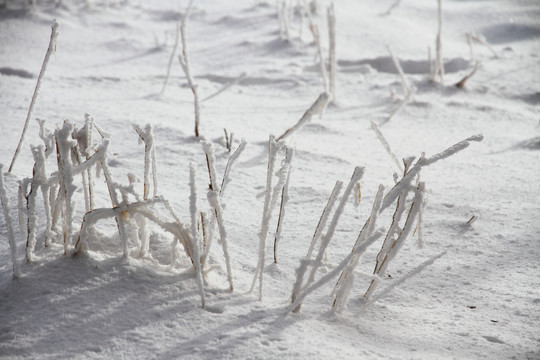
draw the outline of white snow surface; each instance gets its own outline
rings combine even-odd
[[[204,151],[194,133],[193,97],[179,63],[175,59],[166,93],[160,97],[178,22],[189,1],[64,1],[56,8],[53,1],[37,1],[35,9],[21,10],[22,1],[8,0],[0,12],[0,161],[7,169],[17,145],[49,39],[53,18],[60,23],[56,51],[50,58],[23,148],[12,173],[4,174],[17,240],[21,276],[14,280],[5,218],[0,215],[0,359],[536,359],[540,358],[540,4],[534,0],[443,0],[442,52],[446,64],[445,85],[429,82],[428,45],[434,50],[437,27],[437,1],[405,0],[387,16],[381,16],[394,1],[335,0],[337,46],[336,101],[285,141],[295,150],[277,263],[273,264],[273,243],[278,213],[273,213],[267,242],[263,299],[248,291],[258,263],[258,237],[263,209],[269,134],[279,135],[295,124],[324,89],[317,61],[317,50],[305,19],[300,37],[298,16],[293,18],[290,42],[281,39],[274,0],[195,0],[186,28],[192,71],[202,100],[235,81],[227,90],[201,103],[201,135],[214,143],[219,182],[229,155],[223,139],[223,128],[234,135],[233,151],[244,138],[249,145],[232,168],[227,192],[222,200],[235,291],[230,294],[222,248],[217,242],[211,250],[212,271],[207,274],[205,287],[206,309],[201,308],[196,274],[187,256],[170,265],[172,237],[156,226],[150,229],[149,257],[140,258],[131,242],[132,256],[123,260],[121,243],[112,220],[102,221],[88,239],[88,253],[77,256],[65,255],[60,240],[44,248],[45,216],[40,193],[37,198],[39,223],[35,261],[27,264],[24,258],[26,238],[17,221],[17,182],[32,175],[33,160],[29,145],[40,145],[38,119],[44,119],[51,132],[69,118],[80,129],[88,112],[111,139],[108,162],[116,181],[126,184],[128,172],[144,179],[144,149],[131,125],[153,125],[159,194],[166,198],[184,223],[189,224],[189,163],[198,163],[199,205],[206,207],[207,172]],[[474,134],[483,134],[485,140],[422,170],[421,181],[425,182],[427,205],[423,214],[423,248],[418,248],[416,235],[408,239],[386,272],[376,294],[430,258],[446,251],[444,256],[359,314],[369,281],[361,273],[372,274],[381,239],[362,256],[347,308],[337,315],[331,314],[333,280],[306,298],[300,313],[285,315],[298,266],[308,250],[315,228],[336,180],[348,181],[355,165],[366,168],[361,183],[362,203],[356,208],[350,198],[327,252],[326,267],[317,274],[322,277],[348,255],[370,211],[379,183],[391,190],[396,166],[369,125],[376,122],[398,158],[435,154]],[[412,99],[391,121],[383,122],[400,103],[401,81],[385,46],[390,45],[408,80],[418,90]],[[474,67],[465,35],[468,31],[484,37],[498,56],[482,44],[474,43],[474,55],[482,66],[463,88],[453,86]],[[84,197],[79,175],[75,177],[73,232],[78,233],[84,213]],[[319,24],[324,55],[328,56],[327,1],[320,0],[315,22]],[[102,177],[95,178],[98,207],[111,207]],[[389,226],[393,209],[379,217],[379,225]],[[56,170],[56,154],[48,159],[47,171]],[[143,182],[135,184],[142,195]]]

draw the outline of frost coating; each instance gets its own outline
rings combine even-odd
[[[278,143],[273,135],[270,135],[268,145],[268,162],[266,182],[265,197],[262,220],[261,225],[261,229],[258,235],[259,239],[259,255],[258,262],[250,290],[251,293],[254,290],[257,279],[259,280],[259,301],[262,301],[263,291],[263,279],[265,259],[265,252],[266,242],[271,214],[273,209],[271,205],[273,202],[272,181],[276,157],[278,152],[282,146],[282,143]]]
[[[193,257],[193,262],[196,270],[197,276],[197,282],[201,299],[201,305],[203,309],[206,307],[205,301],[204,286],[202,271],[199,254],[199,234],[197,228],[198,211],[197,208],[197,199],[196,184],[195,180],[196,176],[196,166],[194,163],[190,163],[190,205],[191,225],[190,229],[192,241]]]
[[[58,34],[57,28],[58,30],[59,25],[54,19],[51,28],[51,35],[47,51],[42,65],[34,91],[25,122],[22,133],[11,163],[8,172],[12,171],[21,148],[23,143],[24,139],[33,110],[36,101],[39,94],[40,89],[41,85],[41,81],[45,73],[51,54],[55,51],[56,47],[56,42]]]

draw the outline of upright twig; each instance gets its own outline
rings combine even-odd
[[[247,74],[248,73],[243,73],[226,84],[220,89],[214,93],[207,96],[200,101],[204,102],[213,98],[219,95],[227,90],[233,86],[236,85],[246,78]]]
[[[179,43],[180,31],[180,22],[177,26],[175,37],[175,41],[173,47],[168,63],[167,70],[165,78],[160,95],[164,95],[169,79],[173,61],[178,48]]]
[[[354,271],[358,264],[360,257],[356,255],[352,257],[340,276],[334,290],[336,297],[333,304],[332,312],[341,312],[348,302],[350,291],[353,285],[354,279]],[[384,186],[379,184],[379,188],[373,204],[371,214],[359,235],[356,242],[353,247],[352,253],[354,253],[355,249],[371,237],[375,229],[384,192]]]
[[[224,172],[223,177],[220,188],[220,196],[223,197],[225,190],[227,186],[230,181],[230,172],[233,165],[245,148],[246,144],[246,140],[242,140],[240,144],[233,154],[229,158],[227,162]],[[201,257],[201,260],[203,267],[205,266],[207,257],[208,257],[213,242],[213,238],[214,228],[216,223],[215,210],[214,212],[214,216],[211,216],[210,222],[206,228],[208,230],[206,235],[207,241],[204,251]],[[209,172],[209,177],[213,177],[209,166],[208,168]],[[210,187],[214,188],[212,184],[212,180],[210,180]],[[208,163],[208,157],[207,159],[207,165]]]
[[[387,49],[392,59],[394,65],[401,79],[403,92],[405,96],[411,91],[411,88],[406,78],[405,77],[403,70],[400,64],[398,59],[396,58],[389,45],[387,45]]]
[[[258,263],[254,275],[250,290],[251,293],[254,290],[257,280],[259,280],[259,301],[262,301],[263,291],[263,280],[265,261],[265,256],[266,240],[268,233],[268,229],[272,211],[271,205],[272,195],[272,181],[274,174],[274,169],[276,156],[281,146],[281,143],[276,142],[275,137],[270,134],[268,145],[268,162],[264,203],[262,220],[261,223],[261,229],[258,235],[259,239],[259,254]]]
[[[474,67],[472,71],[463,77],[460,81],[455,84],[456,87],[460,88],[464,88],[466,83],[471,77],[475,75],[481,64],[480,62],[476,62]]]
[[[393,10],[399,6],[401,2],[401,0],[395,0],[385,13],[381,14],[384,16],[389,16]]]
[[[321,245],[307,281],[306,287],[310,285],[314,280],[317,271],[321,265],[327,249],[332,239],[346,204],[355,186],[364,174],[365,168],[360,167],[356,167],[352,175],[349,183],[343,194],[341,199],[335,211],[333,218],[329,225],[326,235],[322,239]]]
[[[12,160],[8,172],[11,173],[15,164],[17,158],[23,143],[24,139],[28,126],[37,98],[38,97],[42,79],[44,75],[51,55],[56,49],[56,41],[58,34],[57,30],[59,25],[54,19],[51,28],[51,35],[48,48],[40,71],[36,85],[28,111],[21,136]]]
[[[318,223],[315,230],[311,243],[306,255],[305,259],[311,259],[312,253],[318,241],[321,237],[325,228],[328,219],[334,205],[337,199],[343,185],[343,182],[338,180],[335,185],[332,192],[322,213]]]
[[[220,235],[221,243],[225,259],[227,272],[227,277],[229,284],[229,290],[232,292],[234,288],[232,276],[232,270],[230,257],[228,249],[227,233],[224,224],[223,207],[220,194],[221,190],[219,183],[218,185],[215,164],[215,160],[214,149],[212,143],[203,140],[201,143],[206,156],[207,163],[210,180],[210,188],[207,194],[208,201],[211,207],[213,208]]]
[[[438,7],[437,9],[438,29],[436,37],[436,74],[439,74],[440,83],[444,85],[444,65],[442,57],[442,40],[441,36],[442,28],[442,0],[437,0]]]
[[[371,122],[371,128],[375,133],[377,137],[377,138],[381,143],[385,149],[388,154],[394,162],[396,165],[400,173],[403,173],[403,166],[402,164],[392,150],[388,142],[382,133],[377,125],[373,122]]]
[[[333,1],[328,9],[327,16],[328,21],[329,41],[329,83],[330,101],[332,102],[336,101],[336,73],[337,69],[336,48],[336,20],[334,6]]]
[[[191,233],[193,254],[193,263],[195,267],[197,282],[199,289],[201,300],[201,305],[203,309],[206,307],[205,303],[204,284],[202,273],[202,269],[200,261],[199,252],[200,247],[199,234],[197,227],[198,212],[197,207],[197,199],[196,184],[195,180],[196,176],[196,167],[194,163],[190,163],[190,203],[191,225],[190,229]]]
[[[188,49],[186,38],[186,24],[192,8],[193,0],[190,0],[188,7],[185,13],[180,26],[180,31],[182,47],[182,53],[178,57],[179,61],[184,72],[190,88],[192,90],[194,98],[194,106],[195,124],[194,129],[196,137],[199,137],[200,109],[199,97],[198,92],[198,86],[195,84],[191,70],[191,64]]]
[[[139,136],[141,142],[144,142],[145,146],[144,173],[144,178],[143,199],[146,200],[148,199],[150,190],[150,171],[152,171],[153,187],[153,197],[157,196],[157,179],[156,168],[155,153],[154,138],[153,127],[149,124],[147,124],[144,130],[137,125],[133,124],[133,128]]]
[[[283,166],[281,170],[283,173],[279,176],[285,176],[286,179],[282,188],[281,195],[280,209],[278,219],[276,231],[274,239],[274,263],[277,263],[277,255],[278,245],[281,238],[283,223],[285,217],[286,211],[286,206],[289,199],[288,193],[291,170],[291,164],[294,153],[294,149],[286,148],[286,153]]]
[[[76,142],[72,138],[73,126],[69,121],[65,121],[63,127],[55,132],[59,169],[60,187],[62,194],[63,225],[62,226],[63,231],[64,253],[65,255],[71,242],[71,233],[73,222],[73,200],[72,198],[76,188],[74,184],[74,179],[73,164],[71,156],[71,151],[72,147],[76,146]]]

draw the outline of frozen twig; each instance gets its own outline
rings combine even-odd
[[[401,80],[402,84],[403,92],[405,96],[412,91],[412,90],[406,78],[405,77],[403,70],[400,64],[398,59],[396,58],[389,45],[387,45],[387,49],[392,59],[393,63],[397,70]]]
[[[157,196],[157,177],[156,170],[155,153],[154,138],[153,127],[149,124],[147,124],[144,130],[137,125],[133,124],[132,126],[139,136],[140,141],[144,142],[145,146],[144,171],[144,178],[143,199],[147,200],[149,196],[150,180],[150,171],[152,171],[153,179],[153,197]]]
[[[180,26],[180,31],[182,47],[182,53],[178,57],[181,66],[184,72],[190,88],[192,90],[194,98],[194,104],[195,124],[194,128],[196,137],[199,137],[200,109],[200,105],[198,91],[198,86],[195,84],[191,70],[191,65],[186,38],[185,30],[187,21],[191,11],[193,0],[190,0],[188,7],[185,13]]]
[[[242,140],[240,144],[233,154],[229,158],[227,162],[224,172],[223,177],[219,191],[220,196],[223,197],[225,190],[227,186],[230,181],[230,172],[233,165],[245,148],[246,144],[247,144],[245,140]],[[214,214],[211,218],[207,228],[208,232],[206,238],[207,240],[204,251],[201,258],[201,261],[204,267],[212,245],[213,241],[213,237],[214,229],[216,223],[215,210]],[[214,166],[214,170],[211,170],[209,163],[210,158],[207,155],[207,163],[209,172],[210,182],[210,186],[212,190],[216,189],[218,188],[216,176],[215,171],[215,164]]]
[[[220,234],[221,243],[225,259],[227,271],[227,277],[229,284],[229,290],[232,292],[234,288],[232,277],[232,271],[230,257],[228,250],[227,233],[224,224],[223,207],[220,194],[221,189],[219,184],[217,182],[217,178],[215,166],[215,160],[214,149],[212,143],[203,140],[201,143],[206,156],[210,180],[210,189],[207,195],[208,201],[214,212]],[[213,227],[212,223],[209,227]]]
[[[472,141],[479,142],[483,140],[483,135],[474,135],[462,141],[461,141],[447,149],[428,158],[422,157],[418,161],[386,195],[381,208],[382,211],[392,204],[403,189],[408,187],[412,181],[420,171],[422,167],[428,166],[440,160],[442,160],[468,147]]]
[[[337,68],[336,57],[336,20],[334,6],[333,1],[328,9],[327,16],[328,21],[329,41],[329,84],[330,102],[336,101],[336,72]]]
[[[300,306],[305,298],[314,291],[322,286],[328,282],[343,270],[354,256],[361,256],[369,246],[373,244],[379,238],[381,234],[380,232],[377,232],[359,246],[352,252],[348,255],[334,268],[308,287],[296,297],[292,303],[287,307],[285,311],[285,315],[289,314],[291,311],[296,313],[300,311]]]
[[[266,240],[268,233],[268,229],[272,211],[271,205],[272,195],[272,179],[274,175],[274,169],[276,156],[282,144],[277,142],[276,141],[274,136],[270,134],[268,146],[268,162],[266,184],[264,205],[260,231],[258,235],[259,239],[259,255],[258,262],[250,290],[251,293],[254,290],[257,280],[259,280],[259,300],[262,301],[263,289],[263,278],[265,262],[265,256]]]
[[[28,111],[21,136],[9,168],[8,172],[12,172],[14,166],[17,158],[22,146],[24,139],[35,104],[36,101],[39,94],[42,79],[44,75],[51,55],[56,49],[56,41],[58,34],[57,30],[59,25],[54,19],[51,28],[51,35],[48,48],[40,71],[36,85]]]
[[[348,302],[350,291],[354,282],[354,271],[358,264],[360,258],[358,255],[350,258],[349,262],[342,272],[334,290],[336,297],[333,304],[333,312],[341,312]],[[356,248],[362,244],[371,237],[375,229],[381,204],[383,199],[384,189],[384,185],[379,185],[379,188],[375,198],[370,216],[359,235],[355,244],[353,247],[352,252],[354,253]]]
[[[164,95],[169,79],[173,61],[178,48],[179,43],[180,29],[180,24],[177,25],[177,26],[174,45],[170,56],[167,68],[167,70],[165,78],[160,95]]]
[[[417,89],[413,87],[409,93],[407,93],[405,97],[398,105],[382,123],[381,121],[381,126],[388,122],[395,116],[404,108],[406,104],[410,102],[414,95]]]
[[[471,77],[475,75],[481,64],[480,62],[476,62],[474,67],[472,71],[462,78],[459,82],[454,85],[459,88],[464,88],[466,83]]]
[[[444,84],[444,65],[442,57],[442,40],[441,36],[442,28],[442,20],[443,22],[442,13],[442,0],[437,0],[437,5],[438,5],[437,9],[438,29],[436,37],[436,69],[435,74],[439,75],[440,84]]]
[[[222,196],[226,187],[230,181],[230,172],[232,167],[234,163],[238,158],[244,150],[247,144],[247,142],[243,139],[242,139],[240,144],[236,150],[234,152],[229,158],[226,165],[224,172],[220,190]]]
[[[63,231],[64,253],[66,254],[71,241],[71,233],[73,222],[73,215],[74,211],[72,198],[76,188],[74,184],[74,166],[72,161],[71,152],[72,147],[76,146],[76,142],[72,138],[73,126],[69,121],[65,121],[63,127],[55,132],[60,180],[60,187],[62,194],[63,223],[62,227]]]
[[[385,13],[381,14],[384,16],[389,16],[393,10],[399,6],[401,2],[401,0],[396,0],[388,9]]]
[[[282,227],[286,212],[286,206],[289,199],[288,191],[289,187],[289,183],[291,171],[291,164],[293,157],[294,153],[293,149],[286,148],[286,155],[284,160],[284,164],[282,167],[280,177],[286,177],[282,188],[281,195],[280,209],[279,213],[277,226],[274,241],[274,263],[277,263],[277,253],[279,241],[281,240]]]
[[[389,155],[396,165],[401,174],[402,172],[403,174],[403,167],[402,163],[398,160],[397,156],[393,153],[389,144],[385,138],[377,125],[373,122],[371,122],[371,128],[375,133],[378,139],[381,143]]]
[[[335,211],[333,218],[329,225],[326,235],[322,239],[321,245],[307,281],[306,287],[310,285],[314,280],[317,271],[321,265],[327,249],[334,234],[346,204],[356,184],[363,176],[365,169],[361,167],[356,167],[349,183],[343,194],[341,199]]]
[[[326,93],[321,93],[314,103],[310,107],[302,116],[298,122],[292,127],[285,131],[282,135],[278,137],[276,141],[282,140],[286,138],[301,127],[306,123],[310,121],[312,117],[316,114],[320,114],[325,108],[329,101],[330,95]]]
[[[246,78],[247,75],[244,71],[244,73],[233,79],[233,80],[226,84],[220,89],[214,93],[207,96],[200,101],[204,102],[213,98],[219,95],[227,90],[233,86],[239,84],[242,80]]]
[[[197,229],[197,221],[198,217],[196,184],[195,180],[196,176],[196,166],[194,163],[190,163],[190,205],[191,225],[190,229],[192,241],[193,257],[193,263],[195,267],[197,282],[199,289],[201,300],[201,305],[204,310],[205,304],[204,284],[199,254],[200,243],[199,238],[199,233]]]
[[[468,33],[468,34],[470,37],[470,39],[475,41],[485,46],[491,51],[495,58],[499,58],[498,54],[493,48],[487,41],[484,36],[474,33]]]
[[[343,181],[337,181],[331,194],[318,222],[316,229],[311,242],[310,246],[306,255],[306,259],[310,259],[314,248],[316,244],[322,235],[322,233],[326,225],[327,220],[337,199],[343,185]]]

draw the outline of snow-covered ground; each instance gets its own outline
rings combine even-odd
[[[26,237],[16,223],[18,181],[32,176],[33,159],[29,146],[41,144],[36,119],[44,119],[49,130],[61,127],[66,118],[80,128],[87,112],[111,139],[108,163],[116,181],[128,185],[128,172],[142,180],[134,186],[143,193],[144,148],[131,124],[154,126],[158,193],[169,200],[183,224],[190,224],[189,163],[197,163],[198,206],[206,211],[208,179],[205,154],[193,131],[193,97],[179,63],[175,57],[167,90],[160,96],[179,21],[189,1],[133,1],[86,6],[83,1],[64,0],[59,8],[38,0],[35,10],[20,10],[20,1],[8,0],[0,15],[0,163],[8,167],[17,145],[49,40],[53,18],[60,24],[56,50],[49,62],[22,151],[11,173],[3,173],[15,229],[21,275],[13,280],[6,222],[0,215],[0,359],[124,358],[193,359],[540,359],[540,59],[540,6],[536,0],[505,1],[443,0],[442,53],[446,71],[443,84],[429,81],[428,46],[435,58],[437,0],[404,1],[388,15],[383,15],[394,1],[335,0],[337,46],[336,100],[285,141],[295,151],[277,264],[273,264],[273,243],[279,209],[274,210],[267,239],[262,302],[257,287],[249,293],[259,258],[259,234],[263,213],[269,134],[278,136],[295,124],[324,89],[317,54],[306,17],[292,16],[289,42],[282,38],[274,1],[236,0],[195,0],[186,28],[192,71],[201,100],[201,135],[214,142],[218,178],[222,176],[229,154],[223,142],[223,129],[234,134],[233,151],[243,138],[249,143],[231,171],[231,181],[223,196],[225,225],[235,291],[230,293],[222,247],[216,240],[205,285],[206,309],[202,309],[195,272],[184,254],[171,265],[171,235],[151,224],[149,256],[140,258],[134,241],[129,242],[130,259],[122,258],[122,247],[114,221],[101,221],[88,239],[88,252],[72,257],[74,241],[65,256],[60,238],[45,249],[45,215],[41,194],[37,197],[39,225],[34,262],[24,260]],[[364,168],[359,207],[349,198],[317,279],[330,273],[350,252],[370,212],[379,183],[391,190],[397,168],[370,126],[376,123],[398,158],[435,154],[472,135],[483,134],[483,141],[422,170],[420,181],[426,182],[426,207],[423,213],[423,248],[418,246],[418,232],[409,238],[383,275],[379,292],[433,256],[446,252],[439,260],[361,312],[364,293],[371,282],[361,274],[372,274],[381,238],[362,256],[347,307],[340,314],[332,314],[334,278],[305,298],[301,312],[285,315],[298,268],[305,255],[326,202],[337,179],[347,184],[356,165]],[[399,60],[408,82],[417,89],[411,102],[387,122],[403,95],[401,80],[389,54],[387,44]],[[327,2],[321,0],[313,21],[319,28],[324,59],[328,57]],[[73,233],[76,240],[85,211],[83,187],[77,176]],[[112,206],[102,178],[95,178],[97,207]],[[482,64],[462,89],[453,86],[473,69],[477,60]],[[389,227],[393,209],[380,214],[379,225]],[[47,176],[57,169],[55,152],[47,161]],[[485,42],[473,41],[473,55],[467,41],[467,32]],[[229,88],[210,99],[204,99],[231,83]],[[157,211],[168,222],[170,216],[161,208]],[[276,172],[285,154],[278,154]],[[95,145],[102,142],[94,132]]]

